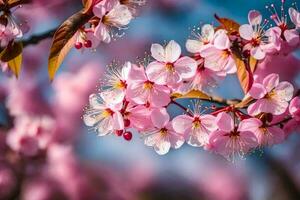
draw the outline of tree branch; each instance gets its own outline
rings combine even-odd
[[[52,38],[57,29],[58,28],[53,28],[55,29],[52,29],[48,31],[37,35],[33,35],[29,38],[21,41],[23,43],[23,47],[27,47],[26,46],[38,44],[40,42],[45,39]]]

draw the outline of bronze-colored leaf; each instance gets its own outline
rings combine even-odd
[[[70,50],[73,46],[75,42],[75,38],[73,37],[77,30],[83,26],[92,16],[92,15],[87,14],[82,11],[81,11],[77,13],[68,18],[58,29],[54,35],[54,36],[50,52],[48,63],[48,71],[50,79],[52,81],[54,77],[56,72],[62,63],[64,59]]]
[[[250,55],[249,62],[250,68],[252,73],[254,73],[256,69],[258,61],[254,58],[251,56]]]
[[[177,93],[172,94],[171,96],[173,99],[177,99],[192,98],[200,99],[205,100],[209,100],[211,99],[210,96],[209,96],[203,92],[198,90],[191,90],[191,91],[185,94],[181,94]]]
[[[238,56],[237,55],[233,55],[237,68],[237,76],[239,80],[241,86],[245,94],[249,91],[252,86],[253,82],[253,76],[252,72],[247,63]]]
[[[8,0],[7,3],[8,7],[11,8],[24,4],[32,3],[31,2],[31,0]]]
[[[8,60],[8,65],[10,69],[16,77],[17,78],[18,78],[21,70],[22,62],[22,53],[20,54],[16,57],[13,59],[9,61]]]
[[[233,20],[226,18],[221,18],[217,15],[216,14],[214,15],[217,20],[220,24],[220,28],[224,29],[229,33],[227,34],[239,33],[239,30],[240,24],[239,24]]]
[[[22,43],[18,42],[13,42],[9,43],[7,47],[0,53],[0,60],[3,62],[7,62],[13,59],[18,56],[18,55],[22,53],[23,48]]]
[[[18,79],[19,74],[21,70],[22,58],[22,52],[23,48],[22,43],[18,42],[12,42],[1,52],[0,57],[1,61],[3,62],[7,62],[10,69],[14,74]]]
[[[83,5],[84,7],[83,12],[86,13],[90,11],[94,1],[96,0],[82,0]]]

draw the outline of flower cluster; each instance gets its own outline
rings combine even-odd
[[[280,82],[279,74],[271,73],[263,77],[259,74],[255,73],[255,69],[248,70],[247,75],[250,81],[248,83],[249,89],[245,89],[245,98],[237,102],[219,100],[203,92],[216,85],[228,75],[241,74],[241,67],[237,57],[242,59],[247,69],[249,59],[255,60],[258,68],[266,57],[275,56],[290,48],[289,53],[299,47],[299,12],[293,8],[289,8],[290,20],[295,24],[294,28],[288,28],[286,16],[280,17],[274,14],[270,17],[276,22],[276,26],[266,29],[269,20],[264,20],[258,11],[250,11],[248,16],[249,24],[240,25],[235,31],[229,28],[215,27],[209,24],[202,26],[200,33],[194,32],[195,38],[187,40],[186,47],[192,56],[184,56],[178,43],[172,40],[165,46],[158,44],[152,44],[151,49],[152,62],[145,64],[133,64],[129,62],[121,67],[110,67],[103,82],[102,88],[99,93],[90,95],[89,104],[83,117],[85,124],[91,127],[101,136],[112,134],[123,136],[127,140],[131,140],[132,136],[130,129],[135,129],[141,136],[147,146],[151,146],[159,154],[166,154],[171,147],[176,149],[182,146],[184,142],[196,147],[203,147],[207,150],[218,153],[229,159],[233,159],[237,155],[242,156],[254,149],[269,146],[283,142],[288,134],[286,126],[292,121],[299,121],[299,98],[294,96],[294,88],[291,83],[284,81]],[[175,100],[179,97],[184,98],[195,98],[215,104],[205,107],[201,101],[196,101],[193,109],[187,108]],[[170,104],[184,110],[184,114],[171,118],[168,112]]]
[[[145,4],[146,0],[97,0],[93,2],[93,9],[92,9],[94,17],[90,20],[88,24],[78,30],[75,35],[75,43],[74,45],[76,49],[89,48],[95,49],[101,42],[108,43],[115,37],[119,37],[123,34],[119,31],[126,29],[130,22],[135,16],[137,11],[137,7]]]

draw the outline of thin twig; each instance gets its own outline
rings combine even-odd
[[[30,38],[23,40],[22,39],[23,47],[25,47],[30,45],[34,45],[37,44],[43,40],[46,39],[53,37],[54,34],[57,29],[58,28],[53,28],[55,29],[52,29],[46,32],[40,34],[34,35],[33,34]]]

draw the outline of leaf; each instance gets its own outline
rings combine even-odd
[[[94,1],[96,0],[82,0],[83,6],[84,6],[83,13],[86,13],[90,11]]]
[[[18,42],[12,42],[1,52],[0,57],[1,61],[3,62],[7,62],[9,67],[16,77],[18,78],[19,74],[21,70],[22,58],[22,53],[23,47],[22,43]]]
[[[7,3],[9,8],[12,8],[18,6],[22,4],[26,4],[31,3],[31,0],[8,0]]]
[[[252,86],[254,80],[253,79],[253,74],[251,70],[248,66],[241,58],[242,57],[236,56],[238,55],[233,54],[234,59],[236,63],[237,69],[237,76],[239,80],[241,86],[245,94],[249,91]]]
[[[22,62],[22,53],[20,54],[16,57],[13,59],[9,61],[8,60],[8,65],[10,69],[14,74],[16,77],[17,78],[18,78],[21,70]]]
[[[50,79],[52,81],[54,77],[56,72],[62,63],[64,59],[70,50],[73,46],[75,42],[75,38],[73,37],[77,30],[83,26],[92,16],[92,15],[87,14],[82,11],[81,11],[77,13],[68,18],[58,29],[55,33],[50,51],[50,53],[48,61],[48,71]]]
[[[239,24],[233,20],[226,18],[221,18],[217,15],[215,14],[214,16],[220,24],[220,27],[218,27],[224,29],[229,33],[227,34],[239,33],[239,30],[240,24]]]
[[[177,93],[172,94],[171,97],[174,99],[192,98],[195,98],[205,100],[209,100],[211,99],[210,96],[209,96],[201,91],[197,90],[191,90],[191,91],[185,94],[181,94]]]
[[[254,73],[256,69],[258,61],[254,58],[251,56],[250,55],[249,62],[250,68],[252,73]]]

